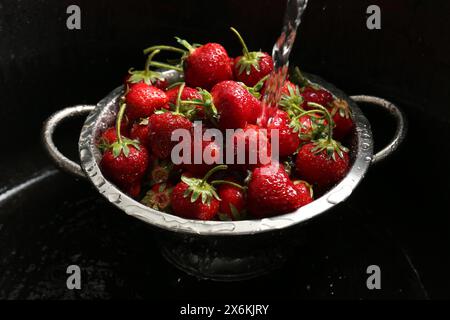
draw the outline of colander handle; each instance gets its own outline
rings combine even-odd
[[[59,168],[76,176],[82,178],[86,178],[81,166],[77,163],[69,159],[60,152],[54,143],[53,136],[55,129],[63,122],[72,118],[86,114],[94,110],[95,106],[93,105],[78,105],[76,106],[68,107],[52,114],[45,122],[42,129],[42,140],[45,148],[50,157]]]
[[[385,159],[397,150],[398,146],[402,143],[406,135],[407,129],[407,124],[406,119],[402,111],[394,104],[384,99],[377,97],[373,96],[361,95],[356,95],[349,97],[353,100],[358,103],[366,103],[373,104],[382,108],[389,112],[396,120],[396,131],[393,138],[388,145],[374,155],[372,160],[372,164],[376,164]]]

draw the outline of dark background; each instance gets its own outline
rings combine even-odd
[[[450,244],[449,196],[450,80],[450,2],[433,0],[345,1],[310,0],[292,56],[292,62],[306,71],[320,75],[348,93],[377,95],[396,102],[406,113],[409,121],[408,139],[395,156],[371,170],[342,212],[348,212],[326,222],[317,250],[321,252],[341,253],[338,264],[350,273],[340,298],[450,298],[448,277]],[[39,134],[43,121],[53,112],[69,105],[96,102],[118,85],[129,67],[140,67],[144,61],[141,50],[151,44],[172,43],[175,35],[200,43],[211,41],[221,42],[233,57],[241,52],[238,43],[227,27],[234,26],[244,35],[250,48],[270,50],[280,31],[285,1],[172,1],[79,1],[0,1],[0,134],[2,141],[0,151],[0,195],[52,167],[41,146]],[[164,273],[167,267],[160,257],[141,260],[136,255],[159,256],[155,248],[136,248],[148,232],[140,224],[118,214],[110,215],[112,208],[99,199],[86,183],[73,181],[72,177],[62,174],[54,174],[25,190],[0,199],[0,298],[149,297],[138,277],[130,275],[137,266]],[[352,263],[356,251],[362,257],[360,261],[383,264],[393,270],[385,285],[393,290],[373,297],[354,287],[360,275]],[[91,273],[104,280],[93,281],[90,291],[74,294],[54,289],[64,276],[63,266],[67,261],[88,264]],[[365,108],[373,126],[376,145],[381,147],[393,132],[392,121],[375,111]],[[159,279],[162,287],[178,288],[164,293],[168,296],[194,288],[201,290],[214,288],[213,284],[198,284],[188,277],[186,287],[178,285],[183,276],[166,275]],[[64,151],[75,156],[80,122],[69,124],[59,131],[59,144]],[[366,27],[366,8],[372,4],[380,5],[382,14],[382,29],[370,31]],[[82,29],[70,31],[66,27],[66,7],[74,3],[81,7]],[[287,297],[308,297],[333,298],[334,294],[305,290],[295,291]],[[320,283],[334,267],[329,269],[300,268]],[[323,259],[312,249],[305,256],[309,259]],[[273,285],[280,282],[279,274],[267,280]],[[297,274],[295,264],[291,264],[285,272]],[[403,290],[404,283],[411,284],[419,289]],[[232,293],[243,285],[225,287]],[[143,271],[147,280],[152,281],[151,271]],[[399,265],[397,259],[407,262],[404,271]],[[267,294],[260,291],[262,297],[271,297],[270,289]],[[97,257],[102,254],[105,261],[103,265]],[[128,231],[134,234],[129,240]]]

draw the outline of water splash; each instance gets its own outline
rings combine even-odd
[[[265,94],[262,103],[262,113],[258,120],[258,124],[261,126],[265,126],[273,111],[278,104],[281,97],[281,92],[287,76],[289,61],[289,57],[294,44],[298,28],[301,22],[301,18],[307,6],[308,0],[288,0],[284,20],[282,32],[280,36],[273,47],[272,56],[274,63],[274,69],[273,71],[267,80]]]

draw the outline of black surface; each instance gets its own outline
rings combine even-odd
[[[347,204],[317,226],[317,237],[281,270],[265,278],[247,283],[219,284],[195,280],[177,271],[161,259],[153,243],[152,232],[139,222],[117,212],[97,196],[87,184],[74,182],[71,177],[61,174],[53,175],[11,196],[11,189],[52,167],[40,146],[39,133],[42,122],[50,113],[68,105],[96,102],[119,83],[128,67],[142,65],[141,49],[150,44],[172,42],[172,36],[177,35],[201,42],[221,40],[233,56],[239,52],[236,41],[228,29],[231,24],[246,34],[249,47],[270,49],[279,32],[284,2],[267,1],[200,1],[126,1],[10,1],[0,0],[0,134],[3,138],[0,161],[0,298],[33,298],[154,297],[200,297],[211,291],[221,296],[253,294],[268,297],[283,295],[296,298],[449,298],[450,279],[446,276],[450,266],[449,211],[448,197],[450,170],[448,166],[450,127],[448,76],[450,69],[449,19],[450,3],[446,1],[407,0],[383,1],[345,1],[311,0],[291,61],[331,82],[350,94],[374,94],[391,100],[401,106],[408,116],[410,127],[408,138],[398,153],[385,163],[373,168]],[[86,268],[83,275],[87,281],[81,293],[65,290],[65,267],[72,263],[78,263]],[[364,288],[366,263],[379,265],[387,271],[381,292],[371,293]],[[365,107],[374,129],[376,145],[382,146],[392,133],[391,124],[384,116]],[[65,152],[76,154],[78,123],[73,123],[58,131],[58,143]],[[382,10],[382,30],[368,31],[365,26],[365,10],[369,4],[379,4]],[[66,6],[78,3],[82,10],[82,31],[70,31],[65,28]]]
[[[0,278],[0,298],[17,299],[29,299],[38,298],[53,299],[138,298],[193,299],[197,298],[244,299],[250,297],[260,299],[300,298],[304,299],[321,298],[351,298],[355,299],[382,298],[426,298],[427,294],[407,254],[389,234],[354,212],[351,204],[342,206],[327,218],[313,226],[314,235],[305,246],[298,248],[283,268],[263,277],[252,280],[234,283],[220,283],[195,279],[174,268],[163,259],[155,243],[154,232],[142,223],[121,213],[96,194],[86,182],[77,183],[51,170],[47,177],[13,197],[3,208],[14,213],[2,217],[0,240],[3,267]],[[382,271],[382,291],[369,291],[366,286],[366,268],[373,264],[379,265]],[[82,290],[69,291],[66,287],[66,268],[73,263],[81,267],[82,273]],[[40,189],[48,190],[44,196]]]

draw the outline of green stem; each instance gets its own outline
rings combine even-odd
[[[270,74],[269,74],[265,76],[258,81],[255,85],[256,86],[253,86],[254,89],[259,91],[262,87],[265,81],[269,78]]]
[[[232,27],[230,27],[231,31],[235,33],[235,34],[238,38],[243,48],[243,52],[244,56],[248,57],[249,55],[249,51],[247,46],[245,42],[242,37],[236,29]]]
[[[326,117],[325,113],[324,111],[319,109],[315,109],[315,110],[304,111],[296,117],[298,117],[298,118],[302,117],[306,115],[320,113],[324,115]]]
[[[126,103],[124,102],[122,102],[120,106],[116,121],[116,132],[118,141],[120,144],[124,141],[122,141],[121,130],[121,125],[123,117],[126,107]]]
[[[290,103],[291,108],[292,107],[301,113],[304,113],[305,111],[305,110],[298,106],[294,103]]]
[[[176,108],[175,113],[178,114],[179,112],[181,100],[181,96],[183,91],[185,87],[185,83],[183,82],[179,87],[177,97],[176,104]]]
[[[319,104],[312,102],[308,102],[308,105],[314,107],[319,108],[328,120],[328,141],[330,142],[332,141],[333,127],[333,120],[330,113],[329,112],[326,108]]]
[[[180,103],[182,103],[184,105],[197,105],[204,106],[204,102],[199,102],[188,100],[181,100]]]
[[[177,67],[169,64],[153,61],[151,61],[150,64],[152,66],[159,67],[167,69],[174,70],[181,72],[183,72],[183,69],[181,67]]]
[[[168,91],[169,90],[179,86],[184,82],[180,81],[178,82],[172,83],[172,84],[168,86],[166,90]]]
[[[160,50],[156,50],[152,52],[148,57],[146,61],[145,68],[146,73],[150,72],[150,68],[153,57],[160,52]]]
[[[147,48],[143,50],[144,54],[148,54],[150,52],[157,50],[171,51],[174,52],[185,54],[186,52],[185,50],[171,46],[161,45],[157,45],[159,46],[154,46]]]
[[[189,52],[190,53],[192,53],[195,49],[189,42],[185,40],[178,37],[175,37],[175,38],[179,44],[180,44],[186,48]]]
[[[214,185],[221,184],[227,184],[233,186],[242,190],[246,190],[247,188],[236,183],[230,181],[222,180],[215,180],[210,183],[210,184],[214,186]]]
[[[226,165],[220,165],[213,168],[209,171],[206,174],[202,180],[201,185],[204,185],[209,178],[215,173],[222,170],[225,170],[229,167]]]

